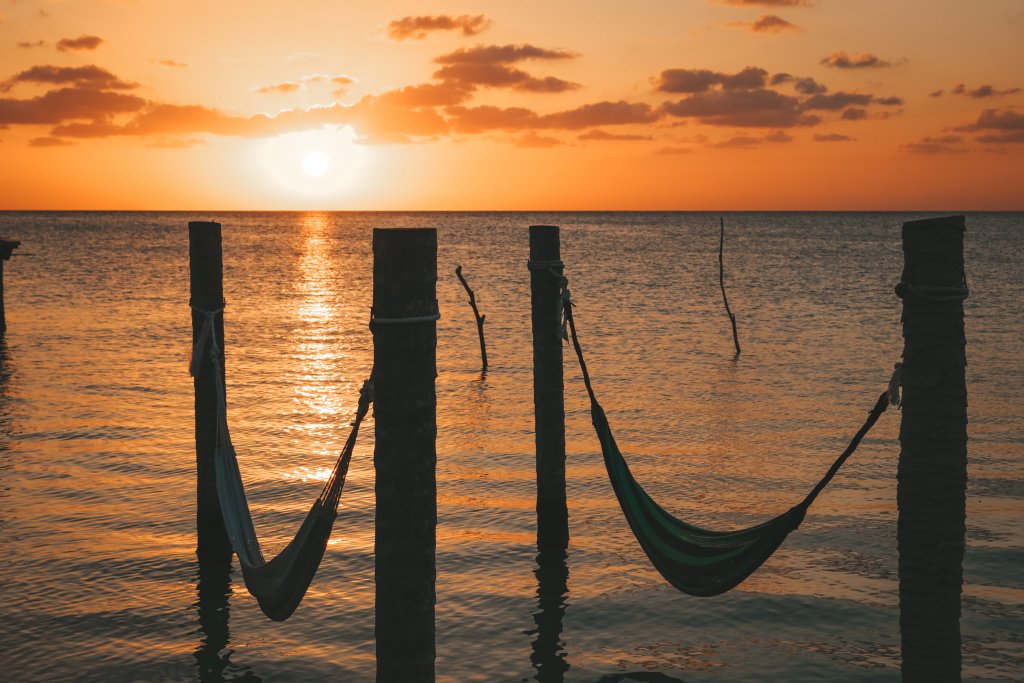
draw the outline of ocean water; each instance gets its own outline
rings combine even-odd
[[[200,577],[195,556],[195,491],[187,221],[216,220],[223,223],[229,420],[258,530],[271,553],[284,547],[318,492],[348,432],[359,386],[370,370],[371,228],[425,226],[439,229],[437,681],[898,681],[900,661],[896,536],[897,411],[887,413],[782,548],[749,580],[726,595],[702,600],[677,593],[650,567],[621,515],[606,477],[579,372],[569,348],[565,355],[570,546],[565,564],[540,570],[536,563],[527,226],[559,224],[579,330],[598,394],[634,474],[663,506],[688,521],[720,529],[774,516],[803,497],[860,425],[901,354],[900,303],[892,291],[903,267],[899,225],[921,213],[726,213],[725,280],[744,352],[736,359],[718,285],[718,213],[84,213],[0,212],[0,235],[22,240],[21,255],[3,264],[8,330],[0,349],[0,679],[12,681],[371,681],[374,677],[372,416],[362,430],[335,530],[317,578],[295,615],[284,624],[265,620],[239,577]],[[1024,214],[971,214],[966,221],[969,465],[962,627],[965,681],[1021,680],[1024,643]],[[461,263],[486,318],[490,371],[481,375],[475,323],[453,268]]]

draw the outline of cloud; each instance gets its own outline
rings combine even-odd
[[[915,154],[930,155],[954,153],[963,153],[965,149],[953,147],[955,145],[962,142],[962,137],[953,135],[947,135],[938,137],[924,137],[918,142],[907,143],[901,147],[906,151]]]
[[[840,118],[846,120],[862,120],[867,118],[867,111],[862,108],[849,108],[844,110]]]
[[[944,92],[943,88],[938,90],[929,93],[930,98],[931,97],[939,97],[943,96]]]
[[[856,139],[845,135],[833,133],[831,134],[815,134],[812,139],[817,142],[840,142],[853,141]]]
[[[540,135],[534,132],[529,132],[513,139],[513,143],[516,147],[525,148],[549,148],[562,145],[562,141],[556,138]]]
[[[0,91],[7,92],[17,83],[34,83],[54,85],[64,85],[69,84],[79,87],[86,87],[100,89],[132,89],[137,88],[138,84],[123,81],[110,72],[95,65],[90,65],[78,67],[61,67],[49,65],[41,65],[32,67],[16,74],[0,84]]]
[[[75,144],[73,141],[51,136],[47,136],[45,137],[38,137],[30,139],[28,143],[29,147],[34,147],[38,148],[47,147],[58,147],[71,146]]]
[[[596,129],[576,136],[579,140],[592,141],[631,141],[652,140],[651,136],[634,134],[618,134],[610,133],[600,129]]]
[[[257,92],[264,94],[273,94],[290,93],[298,91],[302,85],[297,82],[284,82],[282,83],[257,87]]]
[[[865,68],[876,68],[893,66],[891,62],[882,59],[870,53],[862,53],[850,55],[843,51],[838,51],[822,59],[820,63],[829,67],[846,69]]]
[[[491,22],[486,16],[482,15],[471,16],[467,15],[456,16],[439,15],[435,16],[411,16],[389,22],[388,35],[395,40],[416,39],[424,39],[431,31],[454,30],[460,30],[464,36],[476,35],[490,26]]]
[[[1013,108],[1003,110],[986,109],[981,112],[975,122],[958,127],[953,130],[963,132],[979,132],[984,133],[976,138],[978,142],[993,144],[1012,143],[1010,144],[1024,143],[1024,114],[1018,112]]]
[[[437,57],[434,61],[439,64],[509,64],[530,59],[553,60],[574,59],[577,54],[562,50],[541,48],[527,44],[519,45],[510,44],[502,46],[494,45],[469,48],[461,48],[453,52]]]
[[[89,51],[97,49],[104,41],[102,38],[92,35],[82,35],[77,38],[70,39],[68,38],[62,39],[56,44],[56,49],[63,52],[72,51]]]
[[[875,100],[870,94],[852,93],[848,93],[841,91],[828,94],[817,93],[804,101],[802,106],[806,110],[838,110],[843,109],[852,105],[866,106]]]
[[[180,62],[170,59],[162,59],[160,60],[156,60],[155,63],[161,66],[172,68],[188,68],[189,64]]]
[[[821,121],[818,117],[805,114],[798,98],[767,89],[725,90],[696,93],[676,102],[668,102],[663,105],[664,111],[670,115],[683,118],[695,117],[703,124],[740,127],[766,127],[781,128],[804,125],[813,125]]]
[[[17,43],[17,47],[23,49],[30,49],[42,47],[46,46],[47,42],[41,39],[36,41],[25,41]]]
[[[445,66],[433,74],[435,78],[460,83],[467,86],[481,86],[499,88],[512,88],[525,91],[552,93],[562,92],[580,88],[579,84],[552,77],[538,78],[532,76],[524,71],[496,63],[459,63]]]
[[[986,84],[970,90],[966,88],[965,84],[961,83],[954,87],[950,93],[963,95],[979,99],[1016,94],[1021,92],[1021,88],[1017,87],[1004,90],[997,90],[991,85]]]
[[[155,140],[145,146],[152,149],[183,149],[206,144],[206,140],[195,137],[189,138],[163,138]]]
[[[652,123],[659,118],[659,113],[644,103],[613,102],[606,101],[586,105],[565,111],[542,115],[528,109],[518,107],[502,108],[486,105],[472,108],[462,107],[451,107],[447,109],[449,121],[457,133],[476,133],[492,130],[519,130],[560,129],[577,130],[585,128],[612,125]]]
[[[754,89],[763,87],[766,83],[768,72],[758,67],[749,66],[734,74],[729,74],[702,69],[669,69],[662,71],[659,77],[655,82],[656,89],[662,92],[677,93],[701,93],[710,90],[713,86],[718,85],[727,90],[740,89]]]
[[[762,15],[752,22],[729,22],[726,27],[742,29],[755,33],[770,34],[776,34],[787,31],[800,31],[801,29],[794,24],[776,15]]]
[[[783,143],[792,141],[792,137],[782,131],[777,131],[765,136],[746,136],[748,135],[735,136],[716,143],[713,146],[717,148],[730,148],[747,149],[756,147],[766,143]]]
[[[86,119],[97,121],[104,120],[116,114],[135,112],[146,106],[146,101],[137,96],[86,88],[62,88],[28,99],[0,98],[0,124],[58,124],[68,120]]]
[[[379,100],[384,101],[395,106],[412,108],[427,107],[450,106],[463,103],[472,97],[474,90],[472,86],[453,81],[449,81],[436,84],[428,83],[405,87],[387,92],[378,96]]]

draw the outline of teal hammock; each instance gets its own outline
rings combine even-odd
[[[633,476],[614,439],[606,416],[595,395],[577,335],[568,288],[563,285],[563,312],[580,365],[583,378],[591,403],[592,420],[600,442],[606,468],[620,506],[633,533],[655,568],[675,588],[690,595],[704,597],[722,594],[738,585],[760,567],[801,523],[809,507],[834,476],[889,405],[891,395],[898,406],[898,397],[891,388],[881,394],[864,424],[822,479],[802,501],[779,516],[752,527],[733,531],[714,531],[688,524],[671,515],[655,502]]]

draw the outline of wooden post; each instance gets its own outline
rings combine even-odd
[[[530,254],[532,331],[533,343],[537,496],[537,529],[538,549],[542,552],[554,552],[566,549],[569,537],[565,469],[565,428],[563,382],[562,340],[560,331],[561,289],[559,276],[562,272],[558,226],[529,226]]]
[[[457,265],[455,272],[458,278],[468,295],[470,305],[474,315],[478,331],[482,363],[482,371],[486,372],[488,365],[484,334],[484,324],[486,319],[485,315],[480,314],[476,303],[475,294],[462,274],[462,269],[461,265]]]
[[[902,668],[903,681],[936,683],[961,680],[960,608],[965,531],[966,449],[967,429],[965,367],[966,363],[963,300],[966,296],[963,254],[964,216],[955,216],[907,222],[902,231],[905,265],[897,293],[903,300],[904,360],[902,374],[903,395],[897,494]]]
[[[202,563],[198,564],[197,600],[195,604],[199,628],[198,633],[200,639],[193,654],[197,667],[197,679],[202,682],[224,680],[224,672],[229,664],[229,654],[222,655],[230,643],[229,630],[230,607],[228,598],[231,592],[230,572],[231,568],[229,563]]]
[[[4,333],[7,329],[5,317],[4,296],[3,275],[4,267],[3,262],[11,259],[13,250],[20,246],[20,241],[12,240],[0,239],[0,333]]]
[[[724,285],[724,261],[723,257],[724,247],[724,221],[720,216],[720,244],[719,255],[720,285],[723,297],[724,306],[731,323],[734,342],[737,358],[741,352],[738,336],[735,315],[732,313],[728,303],[726,292]]]
[[[434,681],[435,640],[436,440],[436,324],[437,238],[435,229],[375,229],[373,233],[373,290],[374,388],[376,496],[375,577],[377,681],[381,683],[414,683]]]
[[[197,466],[197,553],[201,563],[230,563],[232,549],[222,518],[216,486],[214,463],[217,427],[217,389],[209,356],[204,354],[200,362],[198,375],[194,378],[195,398],[195,431]],[[222,256],[221,224],[213,222],[189,222],[189,245],[191,305],[207,312],[223,307]],[[224,368],[224,315],[217,315],[215,329],[218,346],[221,350],[221,367]],[[193,348],[203,328],[204,315],[198,311],[192,310]]]

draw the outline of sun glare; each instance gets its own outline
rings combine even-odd
[[[351,192],[358,183],[367,152],[367,147],[356,143],[356,133],[348,126],[326,126],[319,129],[283,134],[267,140],[262,149],[261,160],[264,168],[280,188],[294,195],[316,196],[321,197],[338,196]]]
[[[329,169],[330,163],[328,158],[323,152],[317,151],[306,153],[302,159],[302,168],[308,175],[316,177],[323,176]]]

